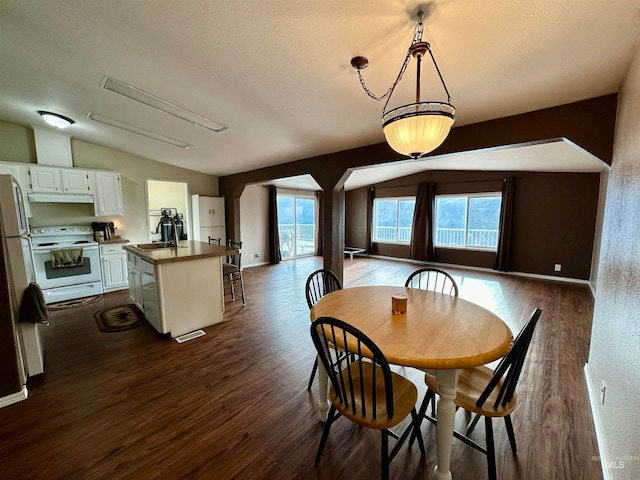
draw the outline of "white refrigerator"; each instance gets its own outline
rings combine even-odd
[[[16,180],[10,175],[0,175],[0,224],[2,259],[0,263],[0,298],[0,351],[4,352],[2,359],[0,385],[0,407],[26,398],[27,393],[26,384],[26,377],[43,373],[43,361],[42,342],[38,323],[18,323],[18,313],[23,294],[30,282],[35,282],[35,275],[29,230],[24,205],[24,197]],[[20,383],[15,383],[16,377]]]

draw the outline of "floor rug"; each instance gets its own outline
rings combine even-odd
[[[133,304],[129,304],[116,307],[108,308],[95,313],[94,317],[100,330],[104,332],[116,332],[131,329],[140,326],[145,320],[142,312]]]
[[[59,302],[58,302],[47,305],[47,309],[51,311],[56,311],[63,310],[92,304],[99,300],[102,296],[98,295],[86,297]]]

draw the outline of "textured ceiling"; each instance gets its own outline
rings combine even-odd
[[[365,95],[349,62],[354,55],[367,55],[371,65],[364,73],[369,87],[380,95],[395,79],[413,34],[418,6],[427,11],[424,39],[430,42],[456,108],[457,126],[618,92],[640,33],[640,0],[441,0],[420,3],[403,0],[324,0],[309,2],[286,0],[259,1],[251,0],[1,0],[0,5],[0,119],[25,125],[44,125],[35,111],[42,109],[58,112],[77,120],[67,132],[75,138],[201,172],[220,176],[384,141],[380,126],[381,105]],[[217,134],[101,88],[104,76],[109,76],[230,127]],[[186,142],[193,146],[185,150],[89,120],[89,111]],[[392,103],[406,102],[414,86],[413,71],[409,71]],[[446,101],[443,90],[425,74],[432,89],[423,86],[423,99]]]

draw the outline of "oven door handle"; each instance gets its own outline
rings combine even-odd
[[[63,246],[54,248],[48,247],[33,247],[33,253],[49,253],[54,250],[60,250],[77,248],[81,248],[85,251],[90,250],[98,250],[99,247],[96,245],[92,245],[88,246]]]

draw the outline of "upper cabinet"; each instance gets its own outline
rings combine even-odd
[[[31,184],[31,191],[37,193],[87,194],[91,192],[89,188],[90,178],[95,172],[78,169],[63,169],[54,167],[42,166],[30,166]]]
[[[55,167],[39,166],[33,166],[30,168],[31,182],[31,191],[35,193],[62,193],[60,173],[60,169]]]
[[[90,181],[90,177],[95,175],[95,173],[91,171],[87,171],[76,169],[64,169],[61,171],[62,177],[62,186],[63,192],[67,194],[80,193],[92,193],[89,187]]]
[[[93,204],[95,215],[104,216],[123,215],[123,207],[120,174],[117,172],[88,170],[10,162],[0,162],[0,174],[11,174],[17,179],[25,198],[25,207],[30,217],[30,203],[38,202],[51,203],[86,203]]]
[[[225,205],[223,196],[215,196],[199,195],[192,195],[192,206],[193,212],[194,228],[225,226],[225,213],[224,209]]]
[[[95,214],[100,216],[123,215],[122,194],[120,174],[116,172],[95,171],[95,180],[96,190],[94,196],[94,200]]]

